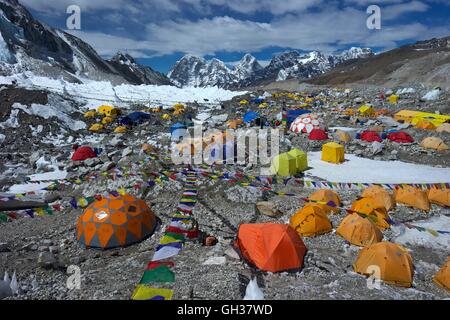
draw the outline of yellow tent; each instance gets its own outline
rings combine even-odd
[[[448,150],[450,149],[449,146],[446,145],[443,140],[437,137],[428,137],[424,139],[421,141],[420,146],[424,148],[437,150],[440,151]]]
[[[170,120],[171,118],[172,117],[168,114],[163,114],[162,117],[162,119],[166,120]]]
[[[407,206],[412,207],[426,211],[430,211],[430,203],[427,194],[424,190],[420,189],[410,186],[405,186],[394,190],[395,199],[397,203],[401,203]]]
[[[385,189],[380,186],[373,185],[363,190],[362,195],[362,197],[368,197],[373,199],[376,208],[385,208],[387,212],[394,208],[396,204],[393,195],[392,195]]]
[[[341,130],[337,130],[335,133],[339,140],[342,142],[346,143],[352,140],[352,139],[349,134]]]
[[[304,171],[308,168],[307,154],[304,152],[298,149],[293,149],[289,151],[288,154],[296,159],[296,173],[298,173]]]
[[[290,225],[302,236],[315,236],[329,232],[332,230],[332,226],[331,222],[321,206],[314,204],[310,203],[307,204],[290,218]]]
[[[366,275],[372,275],[377,276],[386,283],[404,287],[411,287],[413,278],[413,267],[412,258],[406,249],[399,245],[391,242],[383,241],[384,242],[379,242],[366,247],[361,250],[354,265],[353,265],[355,272]]]
[[[94,124],[88,129],[91,131],[95,132],[99,131],[103,129],[103,125],[98,123]]]
[[[89,118],[94,118],[96,115],[97,114],[95,110],[90,110],[84,113],[84,118],[91,119]]]
[[[344,109],[344,114],[348,116],[352,116],[356,114],[354,113],[356,113],[354,109],[350,108],[349,108],[345,110]]]
[[[330,162],[336,164],[344,162],[345,153],[344,152],[344,147],[341,145],[337,143],[333,142],[325,143],[322,147],[322,161]]]
[[[288,176],[295,175],[297,172],[297,159],[287,153],[283,153],[279,155],[274,157],[272,161],[272,165],[271,167],[272,173],[276,174],[280,176]]]
[[[124,126],[119,126],[115,128],[114,133],[125,133],[127,130],[128,129]]]
[[[370,219],[364,218],[359,215],[355,213],[353,213],[346,216],[342,221],[336,230],[336,234],[340,235],[349,242],[354,245],[361,246],[367,246],[379,242],[384,238],[380,230]]]
[[[114,119],[111,117],[107,116],[102,119],[102,124],[105,124],[112,123]]]
[[[400,97],[396,95],[392,95],[388,98],[390,103],[393,104],[397,104],[399,98]]]
[[[322,207],[325,213],[335,212],[337,214],[340,212],[339,208],[341,204],[339,196],[337,193],[331,190],[327,189],[322,189],[315,192],[309,196],[309,199],[313,201],[317,201],[331,204],[329,205],[321,204],[317,203],[318,205]],[[332,205],[330,202],[334,203]]]
[[[415,124],[415,128],[425,129],[430,130],[434,130],[436,129],[435,125],[431,122],[427,120],[425,120],[421,118],[414,118],[411,123],[414,124]]]
[[[353,202],[351,209],[358,213],[361,213],[368,216],[368,218],[372,220],[380,229],[385,229],[390,227],[389,223],[385,220],[389,218],[389,217],[385,208],[383,207],[379,207],[375,202],[373,198],[361,198]]]
[[[236,130],[240,124],[241,125],[243,123],[242,119],[238,118],[240,119],[230,120],[227,122],[227,127],[230,129]]]
[[[374,112],[374,108],[373,110],[372,106],[366,105],[362,105],[358,110],[359,114],[365,116],[369,116],[373,114]]]
[[[104,105],[100,106],[97,111],[99,112],[97,113],[107,116],[116,116],[120,114],[120,110],[112,106]]]
[[[178,103],[174,105],[174,109],[177,110],[183,110],[185,108],[184,104]]]
[[[443,266],[435,275],[433,279],[434,282],[438,285],[447,290],[447,291],[450,295],[450,257],[448,257],[446,262]]]
[[[428,192],[428,198],[431,203],[439,205],[445,207],[450,207],[450,189],[446,189],[433,187]]]
[[[434,126],[438,126],[446,122],[450,122],[450,116],[424,112],[418,111],[406,110],[402,110],[394,115],[394,119],[398,121],[402,120],[406,122],[409,122],[413,124],[416,124],[420,119],[430,121]]]
[[[241,105],[245,105],[249,103],[248,100],[244,99],[242,100],[240,100],[239,104]]]
[[[413,118],[417,116],[420,112],[418,111],[406,110],[402,110],[400,111],[394,115],[394,119],[397,121],[400,121],[411,122]]]

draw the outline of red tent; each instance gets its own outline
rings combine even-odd
[[[390,133],[387,135],[387,139],[399,143],[410,143],[414,142],[414,140],[408,133],[401,131],[397,132],[394,132]]]
[[[72,156],[71,160],[72,159],[74,161],[81,161],[85,160],[89,158],[93,158],[97,157],[96,153],[93,150],[93,149],[87,146],[80,146],[82,147],[78,147]]]
[[[308,137],[309,140],[326,140],[328,139],[328,135],[327,134],[324,130],[320,129],[313,129],[310,133]]]
[[[300,269],[303,264],[303,260],[307,249],[298,233],[289,225],[273,223],[263,223],[259,224],[240,224],[237,239],[234,245],[241,255],[247,262],[261,270],[272,272],[277,272]]]
[[[374,131],[365,131],[361,133],[361,140],[367,141],[368,142],[372,142],[376,141],[378,142],[382,142],[382,140],[380,136]]]

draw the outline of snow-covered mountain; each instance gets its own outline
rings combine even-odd
[[[27,71],[31,71],[35,74],[52,78],[61,78],[73,82],[80,82],[81,78],[110,81],[115,84],[125,83],[142,84],[152,83],[161,84],[169,83],[159,75],[154,79],[149,72],[144,71],[135,77],[130,77],[129,71],[118,67],[118,65],[104,60],[91,46],[80,39],[64,31],[50,27],[38,21],[16,0],[0,0],[0,71],[5,75]],[[146,76],[142,77],[143,72]],[[161,79],[165,80],[160,83]]]
[[[130,83],[145,84],[170,85],[171,83],[169,79],[165,75],[161,73],[156,71],[149,67],[140,65],[141,64],[136,63],[135,59],[128,54],[124,53],[118,52],[115,56],[108,61],[108,63],[121,73]]]
[[[231,69],[223,62],[215,58],[209,61],[199,57],[187,54],[178,61],[175,64],[169,72],[168,76],[172,83],[178,86],[191,86],[202,87],[209,86],[228,87],[238,83],[239,81],[243,80],[262,69],[262,67],[252,55],[247,54]]]
[[[256,58],[252,56],[253,55],[247,53],[243,57],[239,62],[239,63],[235,65],[232,71],[233,74],[237,79],[239,81],[243,80],[249,77],[260,70],[264,69],[263,68],[259,63]]]
[[[313,51],[302,55],[295,51],[284,52],[274,56],[268,65],[263,68],[253,56],[249,54],[244,55],[240,62],[230,69],[224,63],[217,59],[207,61],[202,58],[191,55],[187,55],[177,62],[169,72],[168,76],[175,85],[180,86],[197,86],[242,87],[253,85],[263,82],[279,81],[292,78],[305,79],[311,78],[322,74],[328,71],[347,60],[366,58],[374,55],[371,49],[354,47],[350,49],[334,55],[326,55],[317,51]]]
[[[280,81],[292,78],[303,79],[308,79],[322,74],[334,68],[338,65],[349,60],[366,58],[374,55],[373,51],[369,48],[358,48],[354,47],[337,54],[326,55],[318,51],[314,51],[301,55],[297,51],[293,51],[280,54],[274,57],[268,66],[263,70],[244,81],[243,85],[249,85],[267,81]]]

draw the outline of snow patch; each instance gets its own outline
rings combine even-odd
[[[321,160],[321,152],[308,152],[308,165],[313,168],[307,171],[307,176],[315,176],[332,182],[357,183],[448,183],[450,175],[450,168],[438,168],[424,165],[412,164],[399,161],[381,161],[361,158],[351,154],[344,155],[346,160],[343,164],[332,164]]]
[[[450,252],[450,234],[440,234],[436,237],[428,232],[425,232],[414,229],[410,229],[403,225],[398,226],[392,226],[393,231],[397,232],[399,235],[395,238],[395,242],[404,245],[417,245],[437,249],[443,249],[447,252]],[[411,224],[417,226],[435,230],[450,232],[450,217],[440,215],[442,216],[436,216],[424,221],[411,222]]]
[[[17,108],[21,110],[28,114],[38,116],[43,118],[48,119],[52,117],[55,117],[63,123],[65,127],[69,128],[74,131],[80,130],[86,128],[86,124],[81,121],[75,121],[69,116],[65,113],[61,111],[61,108],[48,105],[33,104],[29,107],[25,105],[18,103],[14,103],[12,106],[13,110],[18,112]]]

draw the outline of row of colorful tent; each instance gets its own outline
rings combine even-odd
[[[307,204],[291,217],[289,225],[269,223],[259,224],[244,224],[240,226],[235,244],[235,248],[247,262],[261,270],[272,272],[277,272],[301,269],[305,253],[307,249],[301,237],[308,237],[320,235],[332,231],[332,225],[327,215],[333,212],[338,212],[341,202],[339,196],[331,190],[319,190],[311,195]],[[352,208],[359,213],[354,212],[346,216],[337,228],[336,233],[353,245],[364,247],[360,252],[353,267],[356,272],[367,275],[372,275],[373,271],[369,266],[377,266],[380,272],[379,276],[385,283],[408,287],[412,286],[413,270],[412,258],[406,249],[399,245],[388,241],[382,241],[383,237],[381,232],[388,224],[374,222],[370,218],[371,214],[377,216],[376,222],[387,218],[387,208],[392,209],[396,202],[383,188],[373,187],[367,189],[362,193],[365,197],[355,201]],[[450,291],[449,272],[447,264],[435,276],[435,282]]]
[[[294,272],[302,269],[307,248],[300,235],[289,225],[273,223],[262,223],[258,224],[240,224],[237,239],[234,244],[235,249],[248,264],[261,270],[269,272],[283,272],[287,271]],[[366,219],[355,216],[348,216],[340,228],[340,234],[352,233],[356,229],[361,234],[367,233],[380,240],[366,246],[360,251],[353,267],[356,272],[368,276],[374,276],[374,267],[378,268],[378,276],[384,283],[405,287],[412,287],[414,269],[412,257],[404,247],[398,244],[386,241],[381,241],[380,231],[372,231],[375,227]],[[434,278],[435,283],[450,292],[450,257]]]

